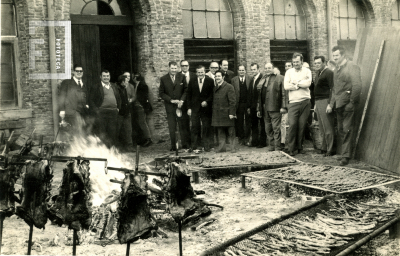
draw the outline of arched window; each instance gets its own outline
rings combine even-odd
[[[273,40],[278,39],[294,39],[303,40],[307,38],[306,27],[307,27],[305,14],[300,4],[299,4],[294,0],[272,0],[270,7],[270,39]]]
[[[394,2],[392,6],[392,16],[391,20],[392,26],[399,27],[400,27],[400,0],[398,0]]]
[[[210,38],[233,39],[233,27],[232,12],[228,0],[183,0],[182,9],[182,16],[184,28],[184,38]]]
[[[338,40],[357,40],[357,34],[358,30],[365,27],[365,17],[363,11],[359,5],[355,0],[340,0],[339,4],[337,20],[338,24]]]
[[[14,1],[10,0],[1,0],[1,73],[0,96],[0,110],[22,107],[21,96],[19,92],[20,90],[19,83],[20,79],[18,79],[19,73],[18,50],[18,38],[16,18],[16,13]]]
[[[91,0],[87,1],[83,0],[72,0],[71,4],[70,13],[77,15],[113,15],[117,16],[122,15],[130,15],[130,11],[129,7],[123,6],[119,6],[127,1],[120,1],[120,3],[116,0],[102,1],[104,0]]]

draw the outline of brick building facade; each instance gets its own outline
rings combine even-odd
[[[159,78],[167,72],[169,61],[178,61],[184,58],[188,58],[186,42],[196,42],[196,38],[187,38],[186,34],[188,23],[182,17],[193,11],[193,7],[181,8],[188,4],[188,0],[107,0],[103,1],[113,10],[115,16],[121,16],[114,19],[92,17],[87,23],[84,16],[78,17],[76,8],[89,4],[90,0],[2,0],[2,72],[0,116],[0,129],[8,133],[14,129],[17,134],[30,131],[35,127],[36,133],[45,135],[48,142],[54,138],[52,92],[51,80],[29,79],[29,73],[50,73],[49,27],[35,27],[33,33],[29,33],[29,21],[44,21],[49,19],[48,4],[53,2],[54,20],[72,20],[72,56],[76,56],[76,32],[79,26],[92,25],[101,29],[105,26],[113,24],[117,26],[121,24],[127,28],[127,40],[130,64],[123,68],[142,73],[151,87],[155,101],[155,119],[156,131],[162,134],[167,132],[165,112],[162,102],[157,100]],[[316,55],[329,56],[329,47],[340,43],[353,47],[357,29],[364,26],[391,26],[399,23],[399,0],[329,0],[280,0],[220,0],[222,4],[228,4],[230,9],[227,15],[232,14],[232,47],[230,67],[232,71],[238,63],[245,64],[249,69],[251,63],[256,62],[262,67],[267,62],[280,58],[275,49],[282,55],[286,51],[295,50],[296,42],[305,42],[304,46],[308,62]],[[35,50],[41,51],[41,56],[34,56],[35,67],[29,66],[32,39],[43,39],[43,44],[35,44]],[[64,37],[64,29],[56,26],[55,39]],[[107,66],[101,58],[90,63],[97,63],[98,68]],[[60,54],[65,57],[65,44]],[[293,30],[294,37],[289,39],[289,33]],[[118,7],[123,15],[116,15]],[[64,61],[61,65],[61,71],[66,67]],[[195,29],[198,24],[194,21],[192,25]],[[297,28],[301,22],[305,28]],[[209,56],[202,60],[206,62],[210,60]],[[202,44],[209,39],[204,36]],[[96,77],[97,69],[91,76]],[[80,34],[82,42],[85,35]],[[279,51],[281,45],[287,46]],[[285,11],[279,14],[279,8]],[[217,10],[219,16],[223,11]],[[88,52],[93,48],[85,48]],[[205,0],[192,0],[200,2]]]

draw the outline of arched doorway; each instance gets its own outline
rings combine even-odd
[[[301,4],[295,0],[272,0],[269,10],[270,32],[270,51],[271,61],[283,74],[285,69],[284,66],[286,61],[290,61],[294,52],[303,53],[304,61],[309,62],[307,35],[307,22],[305,13]]]
[[[189,61],[191,71],[195,71],[197,65],[204,65],[208,70],[210,62],[215,61],[219,61],[222,59],[227,59],[229,63],[229,69],[233,69],[235,65],[235,42],[233,38],[233,20],[231,7],[228,0],[183,0],[182,7],[182,14],[184,41],[184,51],[185,59]]]
[[[89,86],[100,81],[100,73],[102,69],[106,69],[110,71],[112,83],[116,81],[118,76],[125,71],[131,71],[135,70],[134,64],[135,55],[133,38],[133,20],[131,16],[131,12],[130,5],[125,1],[110,0],[106,1],[99,0],[95,1],[72,0],[71,5],[72,42],[73,58],[74,65],[78,63],[82,65],[85,71],[84,80]]]

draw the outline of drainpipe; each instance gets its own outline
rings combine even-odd
[[[332,58],[332,53],[331,49],[333,48],[332,35],[331,17],[331,0],[326,0],[326,7],[327,27],[328,45],[328,54],[330,61]]]
[[[52,93],[53,119],[54,137],[57,133],[59,128],[58,123],[58,102],[57,98],[58,94],[57,81],[57,76],[52,76],[50,80],[51,83]],[[55,30],[54,26],[48,26],[49,34],[49,42],[50,64],[50,70],[51,74],[55,74],[57,72],[56,69],[56,62],[55,41],[56,41],[55,34]],[[54,7],[53,0],[47,0],[47,4],[48,16],[47,20],[50,21],[54,21]]]

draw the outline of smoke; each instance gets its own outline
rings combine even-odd
[[[103,202],[105,198],[111,194],[113,190],[120,192],[122,185],[110,182],[110,179],[124,180],[125,174],[117,171],[110,171],[106,174],[105,167],[108,166],[123,168],[134,169],[133,164],[127,156],[120,154],[118,150],[113,147],[109,148],[96,136],[89,135],[85,137],[76,135],[70,143],[70,147],[66,153],[67,156],[76,157],[76,156],[98,158],[106,158],[108,162],[90,161],[90,179],[92,186],[92,200],[93,206],[100,206]]]

